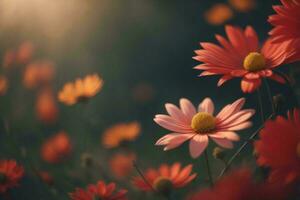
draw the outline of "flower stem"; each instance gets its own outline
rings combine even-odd
[[[264,126],[264,124],[263,124],[253,133],[252,133],[250,137],[242,144],[228,161],[226,166],[224,167],[219,176],[219,178],[223,176],[225,172],[229,169],[230,166],[233,162],[243,150],[257,135]],[[272,116],[275,116],[275,113],[273,113],[266,119],[268,120],[274,117]]]
[[[262,96],[259,88],[258,87],[257,92],[258,100],[260,112],[262,122],[263,124],[265,120],[264,117],[264,112],[263,107]]]
[[[139,168],[136,162],[134,161],[133,160],[133,165],[136,170],[141,177],[144,181],[153,191],[153,192],[157,192],[156,191],[153,187],[152,185],[146,178],[142,172]]]
[[[209,162],[207,150],[205,150],[204,153],[205,160],[207,168],[207,172],[209,177],[210,186],[213,187],[213,178],[212,177],[211,170]]]
[[[268,81],[265,79],[263,79],[263,81],[267,90],[267,93],[269,98],[270,104],[271,102],[272,113],[275,113],[276,112],[275,105],[274,104],[272,95],[270,87]]]

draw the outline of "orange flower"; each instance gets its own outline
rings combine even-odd
[[[114,194],[113,194],[115,190],[116,186],[116,184],[114,183],[110,183],[106,185],[103,181],[99,181],[96,185],[89,185],[87,189],[78,188],[74,191],[76,192],[71,193],[70,196],[72,200],[93,200],[97,199],[106,200],[127,200],[126,194],[127,192],[127,190],[122,189],[117,192]]]
[[[41,85],[46,85],[50,83],[53,80],[55,72],[53,63],[52,63],[48,61],[38,61],[33,63],[32,63],[27,66],[24,72],[23,79],[23,83],[26,88],[31,89],[35,88]]]
[[[229,0],[230,5],[235,9],[238,11],[243,12],[247,12],[255,8],[256,6],[256,1],[254,0]]]
[[[23,167],[17,164],[16,161],[12,160],[0,160],[0,193],[4,193],[9,189],[18,186],[18,184],[21,179],[24,175],[24,171]]]
[[[225,4],[219,3],[217,4],[216,4],[211,8],[207,11],[205,12],[204,16],[206,20],[209,24],[216,25],[220,25],[231,19],[233,17],[233,13],[230,7]]]
[[[0,95],[5,95],[7,91],[8,85],[8,81],[6,77],[2,76],[0,76]]]
[[[107,148],[114,148],[120,146],[121,143],[127,141],[133,141],[139,136],[141,129],[140,124],[137,122],[133,122],[129,123],[121,123],[113,126],[109,128],[103,133],[102,137],[102,141],[103,145]]]
[[[120,153],[115,155],[110,159],[109,164],[110,168],[114,175],[116,177],[120,179],[126,177],[132,172],[133,168],[133,163],[131,162],[136,159],[136,155],[134,153],[126,154],[120,154]]]
[[[149,182],[147,183],[140,177],[134,177],[133,182],[134,185],[138,188],[144,191],[148,191],[152,190],[152,188],[156,191],[164,194],[169,193],[172,189],[184,187],[185,186],[193,180],[195,179],[196,175],[195,173],[191,175],[192,169],[192,165],[189,165],[183,168],[181,168],[181,164],[179,163],[174,163],[174,164],[170,166],[166,164],[162,164],[158,169],[149,168],[144,174],[145,178]],[[150,183],[152,187],[149,186],[148,183]]]
[[[53,178],[48,172],[44,171],[38,171],[37,174],[40,179],[45,183],[49,185],[53,185],[54,184],[54,180]]]
[[[38,95],[36,103],[36,114],[38,119],[42,122],[48,124],[50,124],[55,123],[58,117],[58,109],[54,95],[52,90],[48,88],[41,91]]]
[[[41,151],[41,156],[44,161],[51,163],[58,163],[62,161],[68,156],[69,156],[72,150],[72,147],[69,136],[63,131],[60,132],[56,134],[57,135],[52,136],[46,140],[42,146]]]
[[[28,62],[29,62],[32,57],[34,51],[34,47],[32,43],[30,42],[23,42],[19,47],[17,51],[16,58],[18,62],[19,63],[24,64]]]
[[[289,188],[278,185],[274,185],[267,183],[256,183],[252,178],[252,174],[250,170],[242,168],[231,172],[227,175],[223,177],[215,184],[213,188],[203,190],[186,199],[189,200],[248,200],[286,200],[287,195],[289,195]]]
[[[300,110],[295,109],[294,114],[290,113],[288,119],[279,116],[273,121],[267,121],[264,128],[260,133],[260,138],[255,144],[255,149],[258,155],[257,163],[261,166],[271,167],[270,181],[289,183],[299,180],[300,182],[300,115]]]
[[[76,79],[74,83],[70,82],[65,84],[63,88],[58,94],[58,98],[59,100],[67,105],[72,105],[78,102],[85,101],[94,96],[100,91],[103,85],[103,80],[96,74],[92,74],[94,75],[89,75],[87,76],[83,79]]]
[[[3,60],[3,63],[2,64],[4,68],[9,68],[13,63],[15,59],[15,52],[12,50],[7,50],[5,53]]]

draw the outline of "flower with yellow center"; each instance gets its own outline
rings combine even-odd
[[[58,93],[58,98],[59,100],[67,105],[73,105],[78,102],[84,102],[88,100],[92,97],[96,95],[102,88],[103,84],[103,80],[96,74],[92,75],[88,75],[83,79],[77,79],[74,83],[70,82],[66,84],[65,85],[62,90]]]
[[[189,146],[190,153],[193,158],[196,158],[201,155],[208,145],[209,139],[211,139],[220,146],[224,148],[233,148],[233,141],[238,141],[239,137],[235,132],[235,131],[244,129],[250,127],[251,123],[248,119],[254,114],[254,110],[250,109],[241,110],[246,100],[243,98],[239,99],[231,104],[226,106],[216,115],[214,115],[214,104],[210,98],[205,98],[198,106],[198,110],[188,99],[184,99],[180,99],[180,108],[172,104],[166,104],[166,109],[169,115],[164,115],[160,114],[155,116],[154,121],[161,126],[171,131],[171,133],[166,135],[158,140],[155,145],[165,146],[163,150],[171,150],[181,145],[186,141],[190,141]]]

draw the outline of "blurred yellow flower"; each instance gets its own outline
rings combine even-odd
[[[92,74],[94,75],[89,75],[87,76],[83,79],[76,79],[75,82],[70,82],[65,84],[61,91],[59,91],[58,96],[59,101],[63,102],[67,105],[72,105],[78,102],[85,101],[94,96],[101,90],[103,85],[103,80],[96,74]]]
[[[0,95],[5,95],[8,87],[8,81],[6,77],[2,76],[0,76]]]
[[[256,1],[254,0],[229,0],[229,4],[235,9],[240,12],[247,12],[255,8],[256,6]]]
[[[127,141],[133,141],[139,136],[141,129],[141,127],[139,123],[137,122],[133,122],[129,123],[123,123],[117,124],[109,128],[103,133],[102,138],[102,144],[107,148],[114,148],[120,146],[121,143]]]
[[[231,8],[227,5],[225,4],[219,3],[212,6],[209,10],[204,13],[204,16],[207,22],[212,25],[219,25],[223,24],[227,21],[231,19],[233,16],[233,12]]]

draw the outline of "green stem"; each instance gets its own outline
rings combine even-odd
[[[263,107],[262,96],[259,88],[257,91],[257,93],[259,106],[260,112],[262,122],[263,124],[265,120],[264,117],[264,112]]]
[[[263,81],[267,90],[267,93],[269,98],[270,104],[271,102],[272,113],[275,113],[276,112],[275,105],[274,104],[272,95],[270,87],[268,81],[265,79],[263,79]]]
[[[207,170],[209,178],[210,186],[213,187],[213,183],[214,185],[213,180],[211,170],[209,162],[207,150],[205,150],[204,153],[205,160],[207,168]]]

